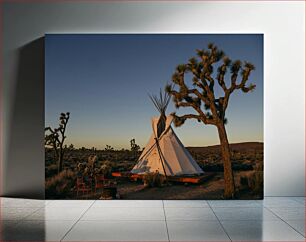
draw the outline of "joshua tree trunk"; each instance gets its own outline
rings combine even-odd
[[[225,128],[224,123],[221,123],[217,125],[219,137],[221,145],[221,152],[223,160],[224,172],[224,184],[225,182],[224,191],[224,197],[230,199],[230,198],[234,198],[235,194],[235,188],[234,177],[233,175],[230,154],[229,144],[226,131]]]
[[[62,148],[60,148],[58,159],[58,173],[60,173],[63,169],[63,154],[64,156]]]
[[[54,160],[58,160],[59,158],[58,150],[56,148],[56,144],[53,145],[54,149],[53,147],[54,153]]]

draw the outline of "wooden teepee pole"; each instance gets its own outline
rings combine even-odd
[[[161,89],[160,91],[159,96],[160,97],[153,95],[149,95],[150,98],[153,103],[158,111],[160,112],[160,116],[159,120],[157,124],[157,129],[155,134],[155,128],[153,125],[153,130],[156,144],[160,159],[162,165],[166,180],[167,180],[167,177],[163,159],[161,149],[159,145],[159,138],[161,138],[162,134],[165,130],[166,120],[165,121],[166,117],[165,112],[170,100],[170,96],[168,93],[164,92],[164,95]],[[161,125],[160,123],[161,121]]]
[[[158,138],[155,138],[156,143],[158,152],[159,154],[160,159],[163,169],[165,177],[166,181],[167,180],[167,176],[166,171],[164,165],[163,158],[162,157],[162,153],[158,142]]]

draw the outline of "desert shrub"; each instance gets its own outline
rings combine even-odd
[[[245,163],[239,163],[235,162],[235,164],[233,161],[232,166],[233,170],[238,171],[244,171],[253,170],[253,166],[251,164]]]
[[[104,175],[106,177],[111,177],[112,175],[112,164],[111,162],[107,160],[108,161],[104,161],[100,168],[100,174]]]
[[[46,193],[49,198],[68,198],[75,184],[76,174],[70,170],[65,170],[47,180],[45,185]]]
[[[90,155],[88,158],[88,164],[87,162],[89,168],[93,170],[95,168],[97,161],[97,155]]]
[[[263,164],[261,163],[257,164],[256,163],[254,175],[253,178],[254,176],[253,188],[254,192],[259,193],[263,193]]]
[[[247,187],[248,188],[255,194],[263,195],[263,167],[262,163],[258,163],[260,164],[256,164],[255,167],[254,171],[253,171],[247,175],[243,176],[240,177],[240,187],[243,188]]]
[[[132,161],[125,160],[123,161],[118,162],[116,169],[118,171],[128,171],[132,170],[136,162],[134,161],[130,162]]]
[[[58,168],[57,164],[52,164],[48,166],[46,166],[45,172],[45,176],[48,177],[46,178],[51,177],[57,174],[58,170]]]
[[[241,176],[240,179],[240,186],[243,187],[248,187],[249,185],[249,180],[247,176]]]
[[[147,172],[143,177],[143,179],[145,186],[152,187],[161,187],[165,181],[165,177],[157,172]]]

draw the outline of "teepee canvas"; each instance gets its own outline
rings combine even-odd
[[[152,118],[152,126],[153,132],[148,143],[142,153],[137,163],[132,170],[131,173],[141,174],[149,172],[159,172],[159,173],[167,176],[190,175],[202,174],[203,170],[199,166],[188,151],[181,142],[173,130],[171,126],[173,119],[172,115],[166,116],[165,111],[169,102],[169,96],[166,94],[162,95],[160,92],[160,97],[151,97],[151,99],[160,113],[160,117],[156,117]]]

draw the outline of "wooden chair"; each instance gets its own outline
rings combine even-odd
[[[94,190],[95,188],[95,194],[97,190],[98,189],[104,188],[105,183],[106,179],[105,179],[104,175],[97,175],[95,178],[95,185]]]
[[[91,186],[86,184],[83,180],[83,178],[82,177],[78,177],[77,180],[76,184],[77,198],[79,194],[81,191],[84,197],[85,194],[89,195],[92,191]]]
[[[101,177],[99,178],[100,182],[98,182],[96,188],[102,188],[101,190],[101,194],[100,199],[112,199],[116,198],[117,194],[117,183],[115,179],[111,179],[103,177]]]

